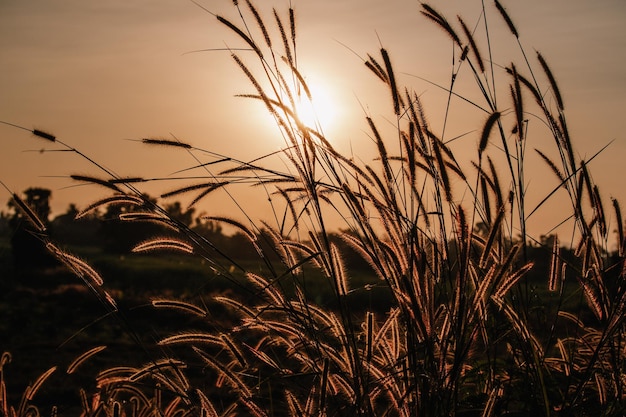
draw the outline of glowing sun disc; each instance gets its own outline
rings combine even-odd
[[[296,104],[296,110],[298,118],[307,126],[316,129],[324,131],[331,128],[337,116],[338,110],[336,102],[328,91],[317,84],[308,84],[311,95],[310,101],[303,92]]]

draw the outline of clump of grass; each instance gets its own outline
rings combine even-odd
[[[289,37],[278,12],[273,12],[280,42],[272,42],[271,27],[249,0],[244,8],[234,1],[242,20],[238,25],[217,15],[217,21],[242,39],[262,68],[256,75],[244,57],[233,52],[232,58],[255,90],[243,96],[260,101],[275,119],[286,143],[281,155],[289,162],[289,173],[228,157],[202,161],[207,154],[179,141],[144,139],[144,143],[192,152],[207,174],[207,181],[163,194],[169,196],[201,191],[194,204],[217,187],[226,189],[244,181],[267,191],[276,215],[275,224],[250,218],[252,209],[243,209],[246,220],[212,217],[240,229],[257,251],[264,273],[241,268],[248,282],[239,293],[214,298],[238,318],[233,326],[210,331],[182,330],[157,342],[165,354],[140,368],[115,367],[99,374],[97,401],[90,405],[83,390],[83,409],[88,415],[120,414],[123,395],[166,415],[304,415],[421,416],[533,414],[584,415],[598,411],[607,416],[624,412],[626,400],[623,362],[626,355],[623,235],[619,203],[612,202],[620,225],[618,262],[611,264],[603,249],[608,238],[606,215],[597,185],[592,182],[587,161],[577,159],[567,127],[564,102],[555,77],[540,53],[536,63],[510,64],[501,74],[484,62],[498,62],[488,44],[482,47],[460,17],[460,31],[433,7],[423,4],[421,13],[448,34],[460,56],[448,94],[456,96],[455,79],[472,77],[482,95],[466,99],[485,112],[472,128],[479,131],[476,155],[461,153],[434,132],[425,115],[428,107],[412,89],[398,87],[389,50],[381,48],[382,65],[370,54],[363,64],[388,87],[397,128],[392,138],[383,134],[372,117],[365,120],[378,149],[377,159],[360,163],[338,152],[320,130],[299,120],[293,99],[299,91],[310,91],[295,58],[295,12],[289,9]],[[527,218],[541,208],[546,200],[530,208],[525,187],[526,149],[533,146],[555,175],[555,192],[567,194],[570,205],[561,209],[574,220],[572,233],[578,241],[573,260],[563,256],[558,238],[553,242],[549,269],[539,283],[529,278],[536,265],[528,255],[533,239],[526,231]],[[327,219],[334,211],[342,214],[342,241],[359,253],[391,295],[391,308],[380,312],[373,306],[356,305],[352,293],[369,289],[355,287]],[[233,276],[225,256],[213,243],[172,218],[166,221],[182,238],[160,238],[138,245],[137,251],[160,249],[177,250],[205,257],[219,274]],[[134,181],[124,182],[97,164],[111,179],[73,177],[112,189],[116,194],[87,207],[86,212],[102,205],[133,201],[142,196]],[[317,303],[310,290],[312,269],[318,270],[333,291],[333,301]],[[525,127],[528,113],[541,114],[553,143],[528,135]],[[162,299],[152,305],[205,317],[204,309],[182,301]],[[168,214],[157,204],[145,201],[146,214],[132,217],[134,221],[161,219]],[[526,58],[517,30],[502,5],[496,1],[494,15],[504,19]],[[197,366],[206,370],[203,388],[192,386],[186,373]],[[73,268],[90,276],[91,271],[70,255],[61,256]],[[564,305],[575,294],[587,300],[571,312]],[[552,108],[537,70],[537,64],[558,107]],[[505,75],[508,89],[491,85]],[[173,399],[167,405],[160,398],[166,391]],[[536,101],[530,105],[524,98],[528,92]],[[507,91],[507,95],[497,98],[495,91]],[[149,384],[154,397],[143,393]]]

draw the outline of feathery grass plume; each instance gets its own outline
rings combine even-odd
[[[569,132],[564,113],[560,112],[558,116],[559,125],[560,129],[560,133],[562,134],[562,139],[564,143],[565,150],[567,154],[570,166],[574,167],[576,164],[574,156],[573,148]]]
[[[133,222],[146,222],[156,224],[167,228],[175,231],[179,230],[179,227],[173,219],[164,214],[160,214],[151,212],[132,212],[128,213],[122,213],[117,216],[120,221]]]
[[[542,108],[544,108],[544,101],[542,95],[534,84],[525,77],[518,73],[517,72],[516,76],[521,83],[530,91],[535,99],[536,103]],[[508,67],[505,69],[508,74],[513,75],[513,72],[511,68]]]
[[[326,410],[326,402],[328,387],[328,378],[329,372],[330,362],[328,358],[324,358],[323,364],[323,368],[321,377],[320,382],[320,393],[319,404],[318,408],[321,413],[325,414]]]
[[[446,166],[444,162],[443,156],[441,152],[442,148],[439,140],[435,138],[431,138],[432,148],[433,148],[438,169],[437,171],[438,175],[437,179],[441,181],[443,188],[445,197],[447,202],[452,202],[452,191],[450,182]]]
[[[551,70],[543,56],[540,52],[537,52],[537,57],[545,73],[548,78],[553,93],[557,102],[559,108],[562,112],[564,109],[564,105],[562,97],[555,78]]]
[[[239,348],[227,334],[223,333],[219,335],[220,339],[234,358],[235,358],[241,367],[244,368],[248,367],[248,364],[244,357],[242,352]]]
[[[262,346],[253,347],[246,344],[247,349],[258,359],[266,365],[267,365],[274,370],[287,375],[291,374],[290,370],[281,366],[267,354],[262,350]],[[275,344],[274,340],[271,344]]]
[[[462,48],[461,40],[448,22],[442,15],[429,5],[421,2],[421,5],[424,10],[421,11],[421,14],[435,22],[438,25],[451,37],[455,44]]]
[[[305,417],[304,410],[302,406],[299,402],[296,396],[290,391],[286,389],[285,393],[285,397],[289,409],[290,417]]]
[[[484,175],[480,175],[480,186],[482,199],[483,209],[485,217],[485,222],[487,225],[491,225],[492,220],[491,205],[489,195],[489,189],[487,184],[487,180]]]
[[[240,29],[238,27],[222,16],[216,15],[217,20],[229,28],[234,32],[250,46],[255,52],[259,58],[263,58],[262,52],[253,40]]]
[[[497,284],[500,283],[505,274],[508,272],[517,256],[520,249],[522,245],[520,241],[510,248],[506,257],[504,261],[499,264],[499,270],[493,282]]]
[[[289,65],[290,70],[294,76],[295,76],[299,83],[298,85],[303,89],[308,100],[312,102],[313,98],[307,83],[306,82],[306,81],[299,71],[293,64],[294,63],[289,62],[287,58],[283,57],[284,62],[288,65]]]
[[[118,193],[123,192],[116,185],[108,180],[104,180],[99,178],[83,175],[71,174],[70,178],[76,181],[84,182],[89,183],[100,185],[104,187],[112,190]]]
[[[230,307],[235,310],[242,312],[246,316],[253,318],[257,318],[257,313],[250,308],[246,306],[246,305],[231,298],[223,296],[217,296],[212,299],[218,302],[225,305]]]
[[[250,272],[246,272],[246,278],[253,284],[260,289],[263,293],[267,295],[270,299],[276,306],[280,306],[284,305],[285,301],[281,293],[277,289],[272,282],[269,281],[257,274]]]
[[[112,184],[131,184],[144,182],[149,181],[145,179],[140,177],[123,177],[121,178],[117,178],[111,179],[108,181]]]
[[[4,368],[7,364],[11,362],[11,353],[4,351],[0,359],[0,411],[4,417],[9,415],[9,406],[7,398],[7,390],[6,388]]]
[[[495,110],[489,117],[485,123],[482,131],[480,140],[478,148],[479,154],[479,159],[482,154],[485,150],[487,146],[490,134],[493,127],[497,121],[500,117],[501,113]]]
[[[224,342],[219,336],[215,336],[211,334],[194,332],[195,333],[186,333],[178,334],[161,339],[157,344],[160,345],[183,344],[194,344],[201,343],[218,345],[222,346]]]
[[[479,261],[480,268],[486,268],[493,246],[496,241],[496,239],[500,234],[501,230],[500,225],[504,218],[505,210],[503,206],[498,209],[498,213],[491,227],[486,243]]]
[[[594,373],[594,377],[598,394],[599,402],[601,406],[605,405],[607,401],[606,384],[605,379],[598,373]]]
[[[198,184],[187,186],[180,188],[161,194],[160,198],[166,198],[189,192],[198,190],[202,189],[205,191],[213,191],[226,185],[229,184],[229,181],[220,181],[218,182],[212,181],[208,182],[205,182]]]
[[[289,9],[290,33],[293,47],[295,52],[296,46],[296,28],[295,11],[291,6]]]
[[[159,250],[171,250],[183,252],[191,254],[194,253],[193,246],[186,242],[182,240],[166,237],[160,237],[147,240],[139,244],[132,248],[132,252],[143,252]]]
[[[502,396],[504,389],[500,386],[494,386],[491,390],[487,399],[485,406],[481,415],[481,417],[488,417],[493,416],[497,407],[496,406],[498,399]]]
[[[366,314],[366,362],[370,363],[372,359],[373,345],[374,321],[374,315],[370,310]]]
[[[516,117],[516,127],[517,133],[519,140],[523,140],[524,136],[524,130],[523,125],[524,121],[523,98],[521,89],[519,79],[515,65],[511,63],[511,68],[513,75],[513,84],[514,85],[510,86],[512,99],[514,106]]]
[[[467,58],[467,56],[469,53],[470,48],[469,45],[466,45],[463,49],[460,57],[459,60],[461,62],[465,61]]]
[[[272,42],[264,23],[259,13],[252,3],[251,4],[250,0],[246,0],[246,3],[248,7],[252,13],[262,33],[264,38],[267,45],[267,46],[271,48],[272,44]]]
[[[398,93],[398,90],[393,69],[388,53],[385,48],[381,48],[381,53],[383,60],[385,64],[386,72],[391,90],[392,97],[393,101],[394,112],[398,117],[400,114],[401,98]]]
[[[344,296],[348,294],[349,290],[348,274],[345,267],[339,248],[333,243],[331,243],[330,248],[330,255],[333,267],[333,276],[336,281],[336,285],[338,292],[340,296]]]
[[[201,408],[201,417],[219,417],[219,415],[215,409],[212,402],[208,398],[200,389],[196,389],[195,391],[198,396],[200,400]],[[223,414],[226,415],[228,414]]]
[[[193,314],[199,317],[206,317],[207,313],[204,309],[188,302],[176,300],[156,299],[151,301],[152,306],[156,308],[166,308],[180,310],[184,312]]]
[[[457,16],[458,19],[467,38],[468,38],[469,44],[475,57],[479,67],[481,73],[485,73],[485,68],[483,60],[473,35],[470,29],[466,25],[464,21],[461,16]],[[464,50],[464,54],[467,54],[466,50],[467,46]]]
[[[23,201],[16,193],[12,193],[12,199],[13,201],[24,215],[25,215],[27,220],[36,228],[38,232],[42,233],[46,232],[47,228],[43,220],[32,210],[30,206]]]
[[[594,209],[596,213],[596,216],[598,220],[598,224],[600,233],[603,237],[607,237],[607,230],[605,214],[604,209],[600,195],[598,186],[594,184],[593,189],[593,193],[592,198]]]
[[[202,216],[201,219],[206,220],[214,221],[224,223],[234,227],[240,231],[249,239],[251,243],[256,243],[257,237],[255,233],[249,228],[244,225],[240,222],[234,219],[226,217],[220,216]]]
[[[510,17],[503,6],[501,4],[498,0],[494,0],[495,5],[498,10],[503,18],[512,34],[517,38],[519,38],[519,35],[517,30]]]
[[[563,339],[558,338],[556,343],[558,349],[561,356],[564,374],[569,377],[571,373],[571,363],[570,356],[566,347]]]
[[[75,359],[68,367],[66,371],[67,374],[71,374],[83,363],[96,354],[107,348],[106,346],[98,346],[85,352]]]
[[[539,154],[539,155],[548,165],[552,170],[560,181],[562,185],[564,185],[566,181],[566,180],[563,174],[552,160],[546,156],[543,152],[537,149],[534,150]]]
[[[217,371],[220,375],[224,376],[231,386],[233,388],[237,391],[241,398],[252,398],[252,393],[250,389],[233,370],[223,364],[215,357],[194,346],[192,348],[200,358]]]
[[[497,207],[503,206],[504,201],[496,169],[492,159],[488,157],[487,159],[488,161],[491,173],[491,180],[493,184],[493,190],[496,196]]]
[[[76,220],[82,218],[96,210],[101,207],[106,206],[119,204],[122,205],[131,205],[140,206],[145,204],[145,200],[139,197],[133,195],[123,194],[118,194],[108,197],[106,197],[88,205],[88,206],[76,214],[75,218]]]
[[[92,285],[96,287],[102,286],[104,281],[100,274],[93,269],[88,263],[73,255],[67,252],[62,250],[49,241],[46,245],[46,247],[51,254],[65,265],[79,277],[86,280]]]
[[[37,129],[33,129],[32,132],[35,136],[42,138],[49,141],[54,142],[56,141],[56,137],[53,135],[47,132]]]
[[[592,209],[595,209],[595,205],[594,196],[595,193],[593,188],[594,186],[591,176],[588,169],[588,162],[584,161],[580,161],[581,180],[582,180],[587,192],[590,204]],[[582,193],[579,193],[579,198],[582,199]]]
[[[381,65],[375,60],[375,58],[368,54],[368,56],[367,54],[368,59],[365,63],[366,67],[367,67],[380,79],[386,84],[389,84],[389,79],[387,74],[383,69]]]
[[[606,316],[601,302],[596,290],[592,285],[586,278],[578,277],[579,282],[581,285],[588,305],[598,320],[603,321]]]
[[[497,265],[492,264],[488,271],[483,276],[474,294],[474,300],[470,311],[472,315],[477,314],[479,319],[484,322],[487,318],[487,310],[485,304],[488,298],[489,289],[492,288],[492,285],[496,276]]]
[[[284,48],[287,62],[289,63],[291,67],[295,67],[296,64],[294,60],[292,52],[286,33],[284,26],[280,17],[275,9],[273,9],[274,16],[280,33]]]
[[[614,198],[612,198],[612,202],[614,209],[616,217],[617,232],[618,246],[618,255],[623,258],[624,255],[624,247],[626,243],[624,239],[624,227],[619,202]]]
[[[375,137],[379,155],[384,171],[387,182],[389,186],[394,183],[394,178],[390,166],[388,154],[383,140],[376,126],[371,118],[367,117],[366,119]],[[374,171],[370,171],[373,177],[375,177]],[[380,186],[381,191],[385,190],[385,187]],[[388,188],[387,191],[389,192],[392,188]]]
[[[549,277],[548,291],[553,292],[558,290],[557,286],[561,279],[560,275],[561,271],[561,261],[560,248],[558,236],[555,235],[552,249],[551,258]]]
[[[46,380],[56,371],[57,367],[55,366],[49,369],[40,375],[35,381],[35,382],[28,386],[25,391],[24,396],[26,401],[32,401],[34,397],[37,393]],[[27,415],[18,413],[19,416],[23,415]],[[26,410],[21,410],[24,411]]]
[[[266,106],[266,108],[271,115],[275,117],[279,116],[273,107],[271,102],[267,96],[267,95],[256,78],[248,68],[243,62],[236,54],[230,55],[242,71],[248,78],[257,91],[257,92]]]
[[[163,370],[185,369],[187,366],[186,362],[169,358],[166,359],[163,359],[150,363],[138,370],[133,374],[129,376],[129,381],[134,382],[144,378],[148,376],[155,376],[159,374],[163,374]]]
[[[84,415],[91,415],[92,413],[92,408],[90,405],[87,394],[84,388],[82,387],[80,388],[79,389],[79,394],[81,401],[82,410]]]
[[[250,398],[243,397],[239,397],[238,401],[246,407],[251,414],[252,417],[270,417],[265,411]]]
[[[177,147],[187,149],[192,149],[193,147],[189,144],[181,142],[177,140],[160,139],[154,138],[145,138],[141,139],[142,143],[150,145],[156,145],[170,147]]]

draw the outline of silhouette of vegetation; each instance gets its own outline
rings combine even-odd
[[[8,207],[12,213],[8,220],[8,225],[11,231],[11,242],[13,257],[15,264],[20,267],[27,267],[32,268],[53,266],[58,264],[54,258],[45,247],[40,235],[43,231],[34,226],[17,206],[16,200],[9,200]],[[24,201],[33,211],[38,217],[46,228],[50,227],[49,217],[50,213],[50,204],[51,190],[40,188],[30,188],[24,191],[25,198]]]
[[[32,134],[82,156],[102,172],[103,178],[72,175],[75,180],[108,188],[112,193],[74,216],[94,215],[103,248],[90,264],[57,243],[49,229],[44,193],[31,200],[14,195],[13,201],[48,251],[66,267],[54,271],[81,279],[83,292],[103,312],[99,318],[63,314],[63,332],[76,323],[77,333],[61,335],[64,345],[75,344],[79,353],[52,366],[25,389],[22,400],[0,396],[0,411],[11,416],[42,415],[35,399],[45,385],[64,380],[77,383],[79,413],[85,416],[364,416],[621,416],[626,410],[626,256],[620,204],[613,200],[618,246],[615,254],[608,254],[608,213],[585,160],[576,157],[556,77],[541,53],[531,60],[520,41],[518,30],[499,1],[489,14],[484,7],[479,24],[451,21],[427,4],[421,4],[421,14],[445,32],[454,49],[454,63],[447,95],[458,98],[457,81],[465,76],[477,84],[477,97],[461,97],[480,111],[476,151],[471,153],[428,124],[427,106],[415,91],[399,86],[389,50],[382,48],[362,61],[387,90],[393,129],[382,129],[371,116],[364,120],[378,154],[370,161],[340,153],[318,128],[301,121],[295,102],[310,93],[297,61],[295,12],[291,8],[284,17],[273,9],[271,27],[251,1],[234,2],[240,22],[210,13],[242,42],[231,56],[254,91],[242,97],[258,101],[273,116],[285,142],[280,156],[284,172],[267,165],[220,156],[177,140],[143,139],[142,143],[190,153],[207,168],[205,179],[159,196],[191,195],[193,207],[213,191],[245,183],[265,191],[277,221],[251,218],[255,207],[244,208],[243,219],[196,214],[177,203],[162,205],[136,188],[137,180],[117,176],[86,155],[47,132],[32,129]],[[573,248],[564,247],[556,233],[533,237],[526,228],[527,219],[545,205],[528,200],[526,158],[533,147],[554,175],[554,190],[567,198],[561,210],[570,219]],[[491,12],[505,23],[523,57],[521,64],[498,64],[489,41]],[[541,120],[545,135],[529,135],[527,115]],[[109,320],[118,325],[101,328],[96,342],[86,343],[88,331]],[[327,224],[330,213],[342,216],[344,230],[332,231]],[[6,391],[4,368],[10,360],[7,353],[0,362],[0,394]],[[56,330],[36,328],[39,337],[54,339]],[[237,230],[232,236],[224,236],[220,225]],[[46,294],[38,291],[21,291],[20,297]],[[4,302],[2,308],[17,311],[21,306]],[[445,124],[454,122],[446,106]],[[59,414],[51,405],[45,414]],[[108,354],[114,363],[100,361]]]

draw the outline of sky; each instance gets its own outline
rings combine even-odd
[[[187,154],[146,147],[135,140],[146,137],[177,138],[192,145],[247,161],[279,149],[283,143],[261,105],[235,95],[255,92],[226,51],[193,51],[243,46],[237,38],[207,12],[189,0],[28,0],[0,0],[0,121],[48,131],[121,176],[168,177],[179,170],[196,164]],[[341,151],[367,153],[369,139],[364,118],[367,113],[383,125],[392,118],[388,92],[363,65],[362,56],[376,55],[381,46],[389,51],[400,83],[422,95],[433,129],[441,131],[446,97],[433,83],[446,85],[450,79],[451,45],[445,34],[421,15],[418,0],[292,0],[298,23],[298,63],[301,72],[328,102],[320,107],[332,109],[333,118],[324,129],[327,136]],[[626,96],[626,3],[622,0],[527,0],[523,2],[502,0],[520,33],[520,41],[533,59],[535,49],[543,53],[560,83],[573,140],[580,157],[587,158],[612,141],[611,145],[589,165],[604,198],[614,197],[626,204],[626,193],[621,172],[626,154],[625,122]],[[14,193],[35,185],[53,190],[53,214],[61,214],[72,201],[82,207],[105,194],[99,188],[78,186],[67,177],[71,174],[101,175],[97,169],[73,153],[48,151],[58,149],[20,129],[0,123],[0,180]],[[520,58],[517,46],[489,0],[485,1],[497,64],[506,65]],[[447,139],[464,133],[470,150],[486,116],[475,116],[462,102],[451,105],[458,124],[445,127]],[[434,0],[429,3],[454,21],[458,13],[471,25],[478,23],[483,9],[479,0]],[[534,190],[536,202],[549,188],[547,169],[538,167],[526,173],[530,190]],[[238,15],[230,0],[197,0],[205,8],[238,23]],[[264,18],[272,19],[270,4],[285,18],[290,2],[283,0],[257,2]],[[538,230],[548,230],[559,221],[558,206],[534,222]],[[199,210],[221,215],[233,209],[215,198]],[[155,194],[172,188],[165,179],[146,191]],[[9,191],[0,190],[0,208],[10,197]],[[246,60],[250,53],[239,53]],[[542,129],[531,123],[530,129]]]

